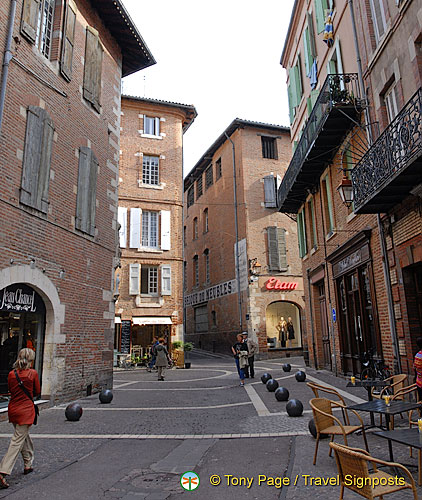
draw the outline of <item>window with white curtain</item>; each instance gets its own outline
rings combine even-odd
[[[150,117],[145,115],[144,118],[144,128],[143,133],[149,135],[156,136],[160,136],[160,119],[157,117]]]
[[[158,212],[146,211],[142,211],[142,246],[152,248],[158,248]]]

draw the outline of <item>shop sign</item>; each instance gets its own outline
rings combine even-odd
[[[266,283],[266,288],[269,290],[281,290],[285,291],[294,290],[298,287],[298,283],[296,282],[283,282],[280,280],[276,278],[272,277]]]
[[[0,311],[20,312],[41,313],[45,312],[45,307],[42,299],[37,292],[27,285],[21,284],[15,284],[4,288],[0,292]]]
[[[194,293],[189,295],[185,296],[184,301],[184,306],[186,307],[190,305],[192,306],[212,300],[218,298],[238,292],[237,291],[237,285],[236,280],[232,280],[225,282]]]

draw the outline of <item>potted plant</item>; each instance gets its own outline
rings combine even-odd
[[[193,350],[194,344],[191,342],[185,342],[183,345],[183,349],[185,353],[185,368],[188,369],[191,367],[191,363],[189,360],[190,358],[189,353]]]

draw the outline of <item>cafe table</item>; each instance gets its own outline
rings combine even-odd
[[[395,442],[416,448],[418,451],[418,483],[420,487],[422,484],[422,434],[416,426],[412,428],[407,428],[387,431],[375,432],[374,431],[374,435],[387,439],[392,450],[391,442]],[[392,451],[390,453],[390,461],[394,462]]]
[[[384,380],[374,379],[368,379],[364,380],[356,380],[354,385],[350,380],[346,386],[348,388],[356,388],[358,387],[367,389],[368,401],[373,401],[372,392],[372,388],[376,387],[381,389],[390,385],[390,382],[385,382]],[[375,424],[374,417],[373,413],[370,414],[371,424],[369,428],[377,427]]]
[[[416,402],[395,401],[391,401],[389,406],[387,406],[384,400],[373,400],[367,402],[355,405],[347,406],[347,408],[360,412],[364,412],[377,413],[385,415],[386,425],[386,430],[390,432],[390,417],[400,413],[404,413],[417,408],[422,408],[420,404]],[[391,439],[388,442],[389,447],[390,461],[393,461],[393,453]]]

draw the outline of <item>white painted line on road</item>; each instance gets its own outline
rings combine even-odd
[[[307,378],[310,380],[335,390],[342,396],[357,403],[357,404],[366,402],[367,401],[359,397],[353,395],[334,386],[329,384],[324,381],[312,376],[308,374],[307,373]]]
[[[134,408],[136,407],[102,407],[87,407],[83,408],[83,411],[148,411],[175,410],[196,410],[211,409],[226,408],[240,406],[248,405],[253,404],[249,401],[245,402],[233,403],[227,404],[206,406],[194,407],[140,407]],[[50,408],[53,410],[62,410],[66,407],[62,407],[56,407]]]
[[[252,386],[253,385],[245,385],[245,389],[249,397],[257,412],[258,416],[266,416],[270,413],[264,403],[255,390]]]
[[[141,381],[130,381],[114,387],[114,389],[118,389],[122,387],[139,383]]]
[[[123,439],[186,439],[233,439],[254,438],[283,437],[309,435],[309,431],[286,431],[288,432],[270,433],[254,433],[232,434],[227,434],[187,435],[183,434],[179,435],[168,435],[170,434],[158,435],[116,434],[33,434],[31,432],[31,439]],[[0,438],[5,438],[10,439],[13,434],[0,434]]]
[[[155,391],[153,392],[160,391],[197,391],[203,391],[227,389],[236,387],[237,389],[239,386],[237,382],[235,385],[231,385],[214,387],[203,387],[189,388],[191,387],[183,388],[175,388],[171,387],[167,388],[132,388],[124,389],[116,388],[120,391]]]
[[[211,380],[228,376],[234,374],[234,371],[215,369],[213,371],[219,372],[223,372],[223,374],[210,377],[197,378],[193,379],[177,380],[170,380],[166,379],[165,382],[170,383],[189,383],[197,381],[202,381]],[[113,388],[116,389],[129,385],[139,383],[153,383],[155,384],[159,382],[161,386],[163,383],[162,381],[154,380],[148,380],[142,379],[144,380],[131,381]],[[170,376],[172,375],[167,375]]]

